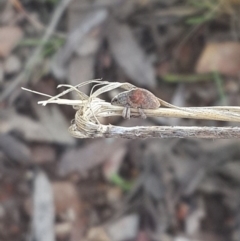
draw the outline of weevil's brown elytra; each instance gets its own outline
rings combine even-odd
[[[125,91],[119,94],[113,98],[111,102],[113,105],[117,105],[124,106],[123,115],[124,118],[130,118],[130,108],[138,108],[140,114],[142,118],[146,118],[146,116],[143,111],[143,109],[156,109],[160,107],[160,103],[157,97],[154,95],[149,91],[145,89],[140,88],[136,88],[128,91]]]

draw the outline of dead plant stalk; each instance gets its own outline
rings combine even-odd
[[[61,85],[58,87],[66,87],[67,89],[61,93],[55,96],[50,96],[40,93],[32,91],[31,92],[50,97],[48,100],[38,102],[44,106],[51,103],[70,105],[74,107],[76,111],[74,122],[69,128],[70,134],[77,138],[95,138],[99,137],[124,138],[129,138],[133,139],[142,138],[148,138],[152,137],[159,138],[199,138],[216,139],[223,138],[227,139],[240,138],[240,127],[203,127],[165,126],[142,126],[126,127],[101,124],[98,119],[104,117],[121,116],[124,107],[114,105],[99,98],[99,95],[117,88],[121,88],[127,90],[138,87],[128,83],[109,82],[98,80],[90,80],[76,86],[66,85]],[[149,117],[158,117],[181,118],[199,119],[225,121],[240,122],[240,107],[227,106],[221,107],[180,107],[174,106],[160,99],[161,106],[160,108],[153,110],[148,109],[143,112]],[[89,96],[79,90],[81,86],[92,83],[96,84],[92,89]],[[79,95],[79,100],[71,100],[59,98],[72,91],[74,91]],[[139,111],[136,109],[131,109],[131,117],[139,117]],[[98,90],[94,91],[95,86],[101,86]]]

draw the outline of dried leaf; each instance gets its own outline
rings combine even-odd
[[[52,137],[49,133],[44,126],[43,126],[38,122],[33,120],[26,116],[18,114],[15,111],[11,110],[5,110],[7,111],[2,111],[0,117],[1,117],[0,128],[1,132],[8,133],[6,132],[15,131],[21,133],[24,139],[30,141],[37,141],[42,142],[40,141],[49,142],[53,142],[53,138]]]
[[[0,57],[7,57],[16,46],[23,36],[23,33],[21,29],[17,27],[1,27],[0,30]]]
[[[58,115],[55,116],[56,122],[48,123],[38,122],[26,116],[18,114],[13,110],[4,110],[6,111],[1,111],[0,116],[1,121],[0,124],[0,132],[6,133],[12,131],[16,131],[22,134],[22,136],[25,140],[30,141],[44,142],[48,142],[52,143],[53,142],[66,144],[71,145],[76,141],[67,133],[68,126],[63,125],[59,124],[65,121],[56,118],[62,118]],[[42,108],[45,113],[48,114],[48,121],[52,120],[51,119],[51,115],[55,115],[50,113],[46,108]],[[59,128],[66,128],[64,129],[58,129]]]
[[[209,43],[204,49],[196,66],[196,71],[199,73],[206,73],[216,71],[222,74],[239,77],[240,71],[240,44],[236,42],[226,42],[224,43]]]
[[[55,57],[52,68],[53,72],[59,79],[63,79],[67,74],[67,67],[70,59],[79,47],[83,42],[84,38],[94,29],[92,28],[98,27],[107,18],[108,14],[107,10],[103,9],[99,9],[94,11],[89,12],[85,18],[78,24],[77,28],[68,35],[68,38],[66,43],[63,48],[59,50]]]
[[[78,213],[79,215],[80,208],[80,204],[76,188],[72,183],[65,181],[61,181],[57,182],[54,182],[52,185],[53,193],[54,197],[54,201],[56,212],[57,215],[61,214],[65,212],[66,214],[71,209],[75,216],[76,214],[75,218],[76,220]]]
[[[108,30],[107,34],[111,49],[114,57],[118,63],[123,69],[128,77],[133,81],[140,86],[154,87],[156,83],[155,82],[155,75],[153,67],[147,59],[146,55],[139,45],[134,37],[132,32],[128,25],[124,24],[121,24],[112,19],[108,23]]]
[[[110,139],[106,140],[102,139],[103,140],[98,140],[91,143],[86,146],[82,147],[78,149],[70,149],[68,150],[63,154],[59,164],[59,171],[61,175],[66,175],[72,172],[84,172],[102,163],[115,153],[116,148],[120,148],[121,147],[127,143],[127,140],[119,139]]]
[[[100,43],[100,34],[99,32],[100,26],[97,26],[95,32],[95,28],[84,36],[77,47],[75,51],[79,55],[70,60],[68,75],[69,83],[72,85],[76,85],[85,81],[89,79],[93,79],[95,54],[97,50]],[[80,11],[84,4],[92,5],[91,3],[85,0],[86,1],[74,1],[69,5],[68,12],[68,29],[70,33],[76,29],[85,20],[92,10],[86,11]],[[89,92],[89,86],[84,86],[83,90],[84,94]],[[76,95],[72,94],[73,99],[79,98]]]
[[[66,120],[59,108],[56,106],[52,106],[48,108],[43,108],[38,105],[35,105],[34,108],[42,124],[46,129],[52,137],[55,142],[65,144],[71,145],[75,143],[75,139],[70,136],[69,135],[67,131],[69,124]]]

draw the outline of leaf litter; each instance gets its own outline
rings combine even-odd
[[[39,1],[33,2],[15,0],[0,4],[0,22],[2,28],[19,28],[25,40],[35,41],[35,45],[23,45],[14,43],[0,62],[0,102],[1,158],[0,212],[1,226],[0,239],[8,241],[28,239],[34,212],[28,212],[23,208],[26,199],[33,195],[34,178],[38,170],[44,173],[54,191],[53,196],[60,198],[65,210],[56,213],[50,230],[55,232],[55,240],[118,240],[120,236],[113,232],[109,236],[108,227],[114,224],[116,230],[122,231],[121,224],[128,216],[137,215],[140,226],[129,221],[127,226],[137,240],[222,240],[239,240],[239,182],[237,175],[239,156],[239,142],[234,140],[156,139],[139,140],[143,131],[160,124],[158,131],[168,131],[162,137],[169,135],[171,124],[168,117],[185,117],[177,121],[181,129],[172,128],[178,137],[187,130],[192,137],[197,137],[191,126],[211,128],[210,138],[223,137],[217,130],[227,130],[224,135],[228,138],[238,131],[239,109],[239,95],[237,66],[237,49],[232,48],[232,54],[222,55],[227,45],[237,46],[239,37],[239,5],[238,1],[154,1],[100,1]],[[147,120],[139,120],[138,110],[131,110],[133,119],[122,121],[122,106],[110,106],[110,100],[121,91],[121,86],[130,89],[136,86],[147,89],[160,98],[162,107],[154,112],[146,110]],[[69,46],[70,50],[65,51],[62,69],[65,77],[61,79],[51,74],[51,68],[56,51],[63,53],[75,29],[80,30],[98,17],[97,12],[106,12],[103,22],[97,20],[95,26],[83,34],[76,45]],[[107,130],[115,130],[115,137],[128,129],[134,132],[135,140],[115,139],[88,140]],[[18,89],[21,85],[47,94],[44,108],[35,104],[39,99]],[[218,50],[203,60],[199,61],[209,45],[219,46]],[[80,89],[76,86],[91,78],[100,78],[110,81],[89,82]],[[110,163],[114,167],[104,174],[104,166]],[[49,82],[63,86],[55,91]],[[74,139],[67,131],[69,125],[72,133],[81,139]],[[218,106],[223,98],[230,107]],[[183,86],[184,92],[177,92],[179,84]],[[90,19],[83,18],[89,13],[94,13]],[[82,209],[79,213],[74,207],[79,205]],[[39,90],[38,83],[46,86]],[[197,68],[200,61],[203,67]],[[6,43],[12,44],[13,38]],[[199,69],[205,74],[198,74]],[[16,62],[21,63],[20,69]],[[57,106],[49,103],[62,104]],[[90,94],[92,86],[96,85]]]

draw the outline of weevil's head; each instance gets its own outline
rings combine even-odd
[[[119,99],[119,93],[118,95],[113,98],[112,97],[111,104],[114,105],[122,105]]]
[[[113,105],[124,106],[128,104],[128,96],[130,92],[129,91],[125,91],[123,92],[122,92],[117,95],[111,100],[111,104]]]

